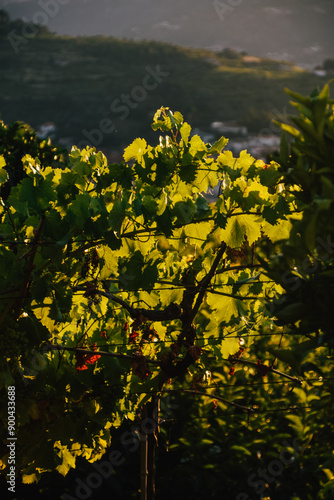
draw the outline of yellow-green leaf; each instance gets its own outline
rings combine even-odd
[[[126,148],[125,149],[123,157],[126,162],[130,161],[132,159],[138,160],[141,159],[146,150],[147,144],[146,140],[138,138],[133,141],[131,145],[130,145]]]

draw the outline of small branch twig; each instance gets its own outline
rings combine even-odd
[[[269,365],[265,365],[268,370],[268,372],[271,372],[283,377],[284,377],[294,382],[299,385],[303,385],[301,380],[297,378],[284,373],[276,369]],[[256,367],[257,363],[250,361],[245,360],[241,358],[237,358],[235,359],[232,357],[230,357],[230,361],[234,363],[238,363],[247,364]]]
[[[171,392],[169,393],[178,392],[183,392],[192,394],[205,396],[210,398],[213,399],[224,402],[224,403],[235,407],[236,408],[240,409],[249,413],[253,413],[254,411],[253,409],[225,399],[219,396],[200,391],[187,389],[180,389],[174,390],[176,391],[165,389],[167,390],[163,390],[160,392]]]
[[[252,249],[252,265],[254,265],[255,259],[255,242],[253,242]]]
[[[262,215],[261,212],[255,211],[257,212],[251,211],[247,211],[245,212],[233,212],[228,214],[228,217],[232,216],[247,215],[258,215],[258,216]]]
[[[213,294],[230,297],[231,298],[242,300],[259,300],[263,297],[253,296],[241,296],[224,292],[220,292],[213,290],[208,290],[208,292]]]
[[[163,310],[154,310],[138,308],[135,308],[131,306],[126,302],[113,294],[105,291],[94,288],[90,289],[89,287],[85,286],[77,286],[72,288],[75,291],[82,291],[89,294],[94,295],[98,295],[103,296],[116,303],[120,305],[127,310],[132,318],[136,318],[140,316],[140,315],[152,321],[166,321],[180,318],[182,310],[178,305],[173,303],[168,306]]]
[[[88,286],[76,286],[72,288],[75,291],[80,291],[91,294],[92,295],[98,295],[103,296],[114,302],[118,303],[120,305],[128,311],[132,317],[136,317],[135,309],[121,299],[117,297],[111,293],[96,289],[96,288],[92,287],[91,291]]]
[[[196,315],[203,300],[206,291],[211,281],[215,274],[220,261],[222,258],[227,246],[224,242],[222,242],[219,249],[214,261],[207,275],[203,278],[199,284],[199,292],[194,306],[191,312],[190,321],[191,323]]]
[[[135,354],[129,355],[118,353],[112,353],[104,351],[92,350],[83,348],[71,347],[67,347],[59,345],[50,344],[44,347],[45,352],[49,350],[51,351],[55,350],[60,351],[70,351],[83,354],[87,354],[118,358],[122,359],[133,360],[137,360],[140,356]],[[147,362],[151,364],[157,365],[161,364],[157,361],[151,360],[145,357]]]
[[[124,233],[120,236],[123,238],[132,238],[141,233],[149,232],[156,236],[157,235],[164,234],[156,227],[152,228],[142,229],[140,229],[132,231],[127,233]],[[172,230],[177,229],[194,224],[200,223],[203,222],[213,221],[214,220],[214,216],[210,216],[212,217],[208,217],[196,220],[193,220],[186,224],[181,223],[177,224],[175,224],[172,228]]]
[[[258,264],[246,264],[244,265],[232,266],[217,270],[215,274],[221,274],[230,271],[236,271],[246,269],[261,268],[262,266]]]
[[[177,342],[179,346],[183,345],[185,338],[187,347],[194,346],[194,342],[196,337],[196,329],[193,324],[193,321],[201,305],[208,287],[223,256],[226,249],[226,244],[222,242],[216,256],[210,269],[206,276],[202,279],[194,289],[186,289],[184,292],[181,304],[182,314],[181,318],[182,324],[182,329]],[[166,373],[173,374],[182,374],[186,373],[187,368],[196,361],[197,355],[194,356],[188,349],[182,360],[178,360],[174,366],[173,363],[173,355],[170,356],[167,363],[165,363],[163,368]],[[197,298],[193,306],[196,294]]]
[[[2,206],[3,206],[9,218],[10,222],[11,225],[16,236],[17,239],[19,236],[15,227],[15,225],[12,217],[10,211],[9,206],[8,208],[1,197],[0,200]]]
[[[30,251],[20,258],[28,257],[28,260],[22,284],[16,288],[18,295],[11,298],[8,303],[0,318],[0,326],[5,318],[12,308],[14,309],[14,316],[16,320],[20,315],[23,302],[27,295],[30,285],[30,280],[32,272],[34,268],[34,261],[43,227],[45,222],[45,217],[43,214],[37,228],[35,234],[34,238],[32,242],[32,247]],[[13,228],[15,232],[15,227],[13,227]]]
[[[20,295],[21,297],[15,305],[15,316],[18,318],[20,314],[21,308],[24,300],[30,287],[30,283],[31,275],[33,271],[34,267],[34,261],[39,244],[41,235],[46,218],[44,214],[41,217],[38,227],[35,231],[35,235],[33,239],[32,246],[31,250],[26,254],[20,257],[20,259],[27,257],[28,259],[23,281],[20,291]]]

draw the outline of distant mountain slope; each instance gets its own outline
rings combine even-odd
[[[48,28],[60,34],[79,35],[93,35],[100,34],[137,40],[157,40],[184,46],[205,48],[219,50],[229,47],[263,57],[292,60],[307,67],[311,67],[334,55],[334,0],[241,0],[237,2],[214,0],[130,0],[72,0],[64,5],[60,5],[57,15],[50,15],[48,19]],[[41,11],[40,3],[36,0],[0,0],[0,6],[7,9],[13,18],[25,16],[30,20],[38,17],[36,13]],[[234,4],[239,6],[229,7],[229,3]]]
[[[0,37],[0,112],[4,121],[23,120],[35,127],[45,122],[54,122],[58,128],[59,134],[73,139],[76,143],[89,140],[93,129],[98,142],[112,148],[120,148],[138,136],[149,137],[153,113],[162,106],[168,106],[173,110],[179,110],[192,125],[203,130],[208,130],[211,122],[236,120],[254,132],[269,127],[273,116],[280,118],[287,112],[288,98],[284,92],[284,86],[308,95],[318,85],[323,85],[323,79],[315,75],[287,64],[267,59],[248,58],[229,50],[220,54],[198,49],[188,49],[158,42],[135,42],[103,37],[74,38],[43,35],[35,37],[22,44],[16,55],[6,36]]]

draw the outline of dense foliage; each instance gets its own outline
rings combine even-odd
[[[229,498],[258,498],[267,490],[273,498],[313,499],[332,476],[331,426],[329,409],[333,406],[331,377],[331,332],[327,320],[330,304],[322,306],[320,284],[331,290],[332,261],[315,248],[314,240],[325,231],[332,231],[331,219],[323,210],[331,210],[331,161],[333,150],[333,104],[326,89],[307,98],[298,95],[300,117],[293,119],[303,132],[284,126],[295,137],[290,150],[283,137],[281,162],[266,164],[243,151],[237,159],[224,149],[227,141],[223,138],[213,145],[204,143],[178,113],[162,107],[154,116],[153,130],[164,132],[154,147],[139,138],[125,149],[123,163],[107,165],[106,157],[92,149],[72,149],[66,168],[55,168],[28,154],[22,160],[26,175],[1,204],[0,293],[1,398],[6,401],[6,387],[15,385],[17,394],[18,446],[17,464],[26,483],[38,480],[46,470],[66,475],[82,458],[92,463],[102,458],[122,425],[139,423],[145,403],[155,396],[168,394],[173,404],[172,419],[168,404],[164,405],[159,460],[167,465],[178,459],[178,470],[159,473],[160,499],[166,489],[183,498],[193,498],[194,494],[220,499],[228,490]],[[6,432],[6,403],[1,408],[3,444],[1,450],[4,471],[7,463]],[[290,296],[284,277],[292,265],[299,284]],[[318,266],[300,277],[305,260]],[[6,160],[2,157],[1,182],[7,182]],[[270,480],[258,473],[259,467],[269,468]],[[312,289],[313,313],[305,289]],[[206,192],[220,185],[215,199]],[[269,464],[283,456],[280,468]]]
[[[329,100],[329,89],[327,85],[320,94],[317,90],[309,97],[301,96],[293,92],[289,92],[296,100],[295,105],[301,115],[291,118],[295,126],[281,124],[282,129],[294,138],[290,152],[285,135],[283,135],[280,161],[281,169],[284,173],[285,189],[294,195],[302,209],[302,218],[294,223],[292,232],[282,248],[282,253],[271,262],[272,274],[285,290],[285,295],[273,309],[281,324],[296,324],[299,332],[305,335],[317,333],[317,345],[327,344],[330,348],[334,348],[333,327],[331,308],[334,297],[333,265],[334,237],[334,208],[333,204],[334,192],[334,174],[333,169],[334,147],[334,131],[333,100]],[[287,269],[292,269],[291,274],[283,271]],[[277,273],[282,275],[278,280]]]
[[[67,161],[68,154],[66,150],[55,145],[52,145],[50,140],[40,140],[33,129],[23,122],[13,122],[9,126],[0,121],[0,153],[3,157],[5,162],[5,166],[8,176],[7,181],[1,184],[0,192],[2,199],[6,200],[10,192],[11,188],[24,178],[25,174],[22,164],[22,158],[28,154],[34,158],[38,158],[40,163],[54,167],[64,167]]]
[[[280,340],[274,335],[275,329],[267,330],[248,347],[247,352],[261,359],[271,359],[271,364],[281,362],[290,366],[290,373],[305,380],[301,389],[281,380],[266,377],[261,379],[251,367],[247,373],[244,366],[235,365],[235,372],[231,378],[219,364],[213,372],[214,388],[223,387],[225,397],[237,397],[242,404],[255,405],[256,413],[248,421],[245,417],[213,409],[211,401],[199,406],[191,397],[175,399],[180,405],[174,412],[175,419],[162,428],[168,453],[161,453],[160,459],[168,475],[161,471],[160,492],[168,491],[162,498],[167,498],[173,483],[180,498],[202,497],[222,498],[228,490],[229,497],[241,500],[252,498],[289,499],[332,499],[334,494],[332,409],[333,405],[333,358],[332,354],[333,328],[330,320],[333,289],[333,217],[332,213],[333,193],[329,188],[332,184],[334,151],[333,104],[327,86],[320,92],[315,90],[309,98],[288,90],[300,115],[290,117],[292,124],[279,124],[293,139],[289,145],[284,134],[282,140],[279,172],[283,174],[284,189],[295,196],[294,206],[300,214],[294,213],[289,238],[275,246],[268,247],[262,240],[257,256],[266,269],[267,276],[282,286],[283,293],[268,302],[268,310],[276,316],[275,325],[282,327]],[[284,464],[284,454],[294,448],[293,459],[289,464]],[[172,463],[180,464],[170,477]]]

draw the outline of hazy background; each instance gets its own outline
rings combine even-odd
[[[231,1],[231,5],[240,4],[234,7],[227,7],[225,15],[219,5],[230,5],[228,0],[215,1],[203,0],[69,0],[67,4],[60,6],[59,13],[48,21],[48,29],[60,34],[77,35],[95,35],[99,34],[137,40],[157,40],[192,47],[198,47],[213,50],[221,50],[227,46],[241,51],[245,50],[251,54],[279,59],[291,60],[306,67],[311,67],[321,63],[324,59],[333,56],[334,32],[334,0],[251,0]],[[36,12],[42,10],[37,0],[0,0],[0,7],[6,8],[12,18],[25,16],[30,21]],[[223,15],[218,15],[217,10]]]
[[[150,141],[156,138],[150,127],[154,112],[163,105],[181,111],[186,119],[207,142],[221,135],[228,137],[236,152],[246,149],[256,156],[262,156],[277,145],[277,135],[265,145],[258,139],[265,129],[266,135],[280,132],[272,126],[272,119],[284,120],[291,110],[288,97],[284,91],[285,87],[307,95],[334,77],[334,0],[69,0],[63,4],[51,0],[0,0],[0,8],[8,12],[11,22],[0,33],[0,117],[6,122],[21,120],[30,124],[42,138],[49,136],[66,147],[77,144],[81,147],[88,143],[102,149],[111,158],[119,159],[121,151],[136,137],[144,137]],[[165,76],[151,90],[140,89],[151,71],[159,67]],[[46,29],[37,29],[34,35],[19,19],[26,23],[45,24]],[[112,119],[112,131],[101,131],[101,124]],[[228,123],[228,127],[217,129],[212,126],[217,122]],[[125,104],[124,95],[131,96],[131,104]],[[47,16],[49,1],[55,6]]]

